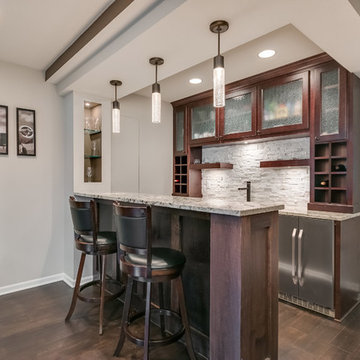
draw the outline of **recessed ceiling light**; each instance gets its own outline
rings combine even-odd
[[[90,107],[90,103],[89,102],[85,102],[85,105],[86,107]]]
[[[261,58],[267,58],[271,57],[275,55],[275,51],[270,49],[266,49],[268,50],[264,50],[257,54]]]
[[[198,84],[202,83],[202,79],[198,78],[193,78],[188,81],[192,84]]]

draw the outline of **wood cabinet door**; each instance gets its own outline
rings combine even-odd
[[[347,134],[346,129],[346,70],[335,63],[330,63],[314,70],[312,75],[314,79],[312,86],[313,95],[312,110],[312,119],[315,129],[315,141],[329,141],[341,139],[346,139]]]
[[[221,140],[237,140],[250,137],[256,134],[256,87],[244,89],[233,91],[227,94],[225,106],[219,113],[219,134]]]
[[[266,81],[258,86],[258,111],[257,134],[280,134],[286,132],[295,132],[307,129],[309,128],[309,72],[308,71],[297,74],[284,76]]]
[[[218,142],[219,136],[219,128],[218,124],[219,112],[222,111],[222,108],[213,108],[212,97],[211,97],[192,103],[188,105],[189,129],[189,139],[190,145],[200,145],[210,143],[214,143]]]

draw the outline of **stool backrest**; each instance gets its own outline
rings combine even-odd
[[[82,235],[92,235],[93,237],[94,247],[96,244],[97,237],[96,214],[96,208],[94,200],[86,201],[81,201],[77,200],[72,196],[70,196],[69,201],[71,214],[75,236],[75,238],[79,238]]]
[[[145,256],[147,261],[146,262],[147,273],[150,277],[151,271],[151,208],[148,206],[125,206],[115,201],[114,206],[114,218],[117,236],[118,254],[124,253],[131,253]],[[120,256],[120,261],[124,261],[124,257]]]

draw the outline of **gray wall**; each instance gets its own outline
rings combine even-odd
[[[1,62],[0,67],[0,104],[9,106],[9,155],[0,155],[0,167],[1,171],[0,182],[0,241],[1,245],[0,258],[0,291],[6,291],[6,286],[52,276],[63,273],[64,258],[64,130],[62,100],[57,94],[53,85],[45,82],[42,72],[15,65]],[[16,152],[16,106],[36,110],[36,141],[37,153],[36,157],[17,157]]]
[[[64,197],[65,201],[64,222],[64,272],[70,279],[75,279],[75,273],[74,258],[75,260],[72,222],[69,209],[67,205],[67,200],[70,195],[73,195],[73,93],[70,93],[63,98],[64,118],[65,135],[64,140],[64,158],[65,162],[63,178],[64,178]]]
[[[1,105],[9,105],[9,155],[0,156],[1,175],[0,180],[1,203],[0,208],[1,249],[0,254],[0,294],[63,279],[72,284],[75,277],[79,254],[74,248],[72,225],[68,205],[68,196],[73,194],[74,184],[74,107],[76,103],[74,93],[69,94],[63,98],[57,95],[54,85],[45,82],[42,72],[11,64],[0,63],[0,91]],[[137,191],[150,193],[171,194],[172,166],[172,106],[164,101],[162,107],[162,123],[158,125],[151,124],[151,98],[133,95],[121,100],[122,122],[121,135],[112,135],[112,191]],[[16,106],[36,110],[37,157],[17,157],[16,152]],[[89,261],[85,269],[85,276],[92,273],[92,263]]]
[[[131,95],[121,99],[121,130],[120,134],[112,134],[112,164],[111,168],[112,178],[112,191],[119,192],[123,191],[128,192],[137,192],[159,194],[170,194],[172,190],[171,186],[172,176],[172,139],[173,115],[171,103],[162,102],[162,120],[160,124],[152,124],[151,119],[151,98],[135,95]]]

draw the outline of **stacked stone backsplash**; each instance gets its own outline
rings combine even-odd
[[[308,159],[310,155],[310,144],[309,137],[301,138],[268,141],[259,143],[255,143],[203,148],[202,163],[223,162],[233,163],[233,170],[202,170],[202,189],[203,197],[213,197],[217,198],[228,197],[237,198],[242,201],[246,201],[246,190],[239,191],[237,187],[246,187],[246,181],[251,181],[251,200],[258,202],[279,202],[284,204],[287,210],[300,211],[306,211],[310,195],[310,167],[260,168],[260,161],[299,159]]]

